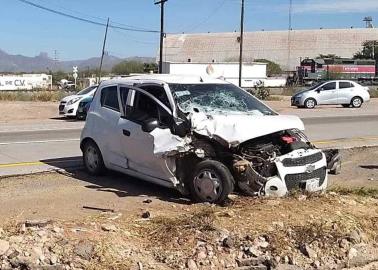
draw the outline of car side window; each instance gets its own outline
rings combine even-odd
[[[156,85],[147,85],[145,86],[141,85],[137,87],[141,89],[142,89],[154,96],[156,98],[169,108],[172,109],[170,104],[165,90],[164,87]]]
[[[152,99],[148,96],[140,92],[136,92],[134,103],[134,109],[131,115],[126,115],[127,119],[137,123],[141,123],[148,119],[158,119],[160,123],[169,127],[170,123],[171,115],[162,107]]]
[[[117,86],[112,86],[104,88],[103,88],[101,92],[101,106],[118,112],[120,111],[119,103],[118,98],[117,90]]]
[[[350,88],[354,86],[349,82],[339,82],[339,89],[341,89]]]
[[[333,82],[325,84],[322,88],[322,90],[326,91],[329,90],[335,90],[336,88],[336,82]]]

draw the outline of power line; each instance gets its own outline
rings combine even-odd
[[[215,15],[216,15],[225,4],[227,0],[223,0],[220,4],[220,5],[215,8],[208,16],[198,23],[194,25],[189,26],[190,28],[190,29],[186,31],[181,31],[184,32],[190,32],[196,29],[201,26],[207,22]]]
[[[35,7],[52,13],[66,17],[77,20],[82,22],[89,23],[94,25],[106,27],[107,24],[91,20],[77,16],[60,11],[43,6],[32,2],[27,0],[18,0],[18,1]],[[152,33],[159,33],[159,31],[155,30],[142,29],[129,27],[125,27],[113,25],[109,24],[109,28],[117,29],[127,31],[137,32]]]

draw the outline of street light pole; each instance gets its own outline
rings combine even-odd
[[[165,2],[169,1],[167,0],[159,0],[161,1],[156,1],[155,4],[156,5],[160,4],[161,12],[161,20],[160,39],[160,46],[159,65],[159,71],[160,75],[162,73],[163,61],[163,55],[164,37],[165,36],[164,29],[164,10]]]
[[[245,0],[242,0],[241,5],[241,18],[240,35],[240,46],[239,63],[239,87],[243,86],[242,85],[242,73],[243,55],[243,45],[244,27],[244,8]]]

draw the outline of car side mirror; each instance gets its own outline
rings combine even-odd
[[[322,92],[320,91],[324,89],[322,88],[320,88],[315,91],[318,93]]]
[[[143,121],[142,126],[142,130],[145,132],[149,133],[153,131],[155,129],[160,126],[159,123],[158,119],[152,118],[150,118]]]

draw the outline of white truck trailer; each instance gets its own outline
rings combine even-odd
[[[52,85],[52,76],[45,74],[33,74],[11,75],[4,75],[0,74],[0,91],[32,90],[35,89],[51,89]]]
[[[239,64],[232,62],[199,63],[191,62],[177,63],[179,62],[164,62],[162,70],[164,74],[185,75],[197,75],[205,77],[209,76],[215,78],[222,78],[227,81],[236,85],[238,85],[239,75]],[[280,87],[285,85],[287,79],[277,78],[272,79],[267,77],[267,63],[253,62],[249,63],[244,63],[242,69],[242,88],[252,88],[256,85],[260,85],[262,84],[267,87]]]

